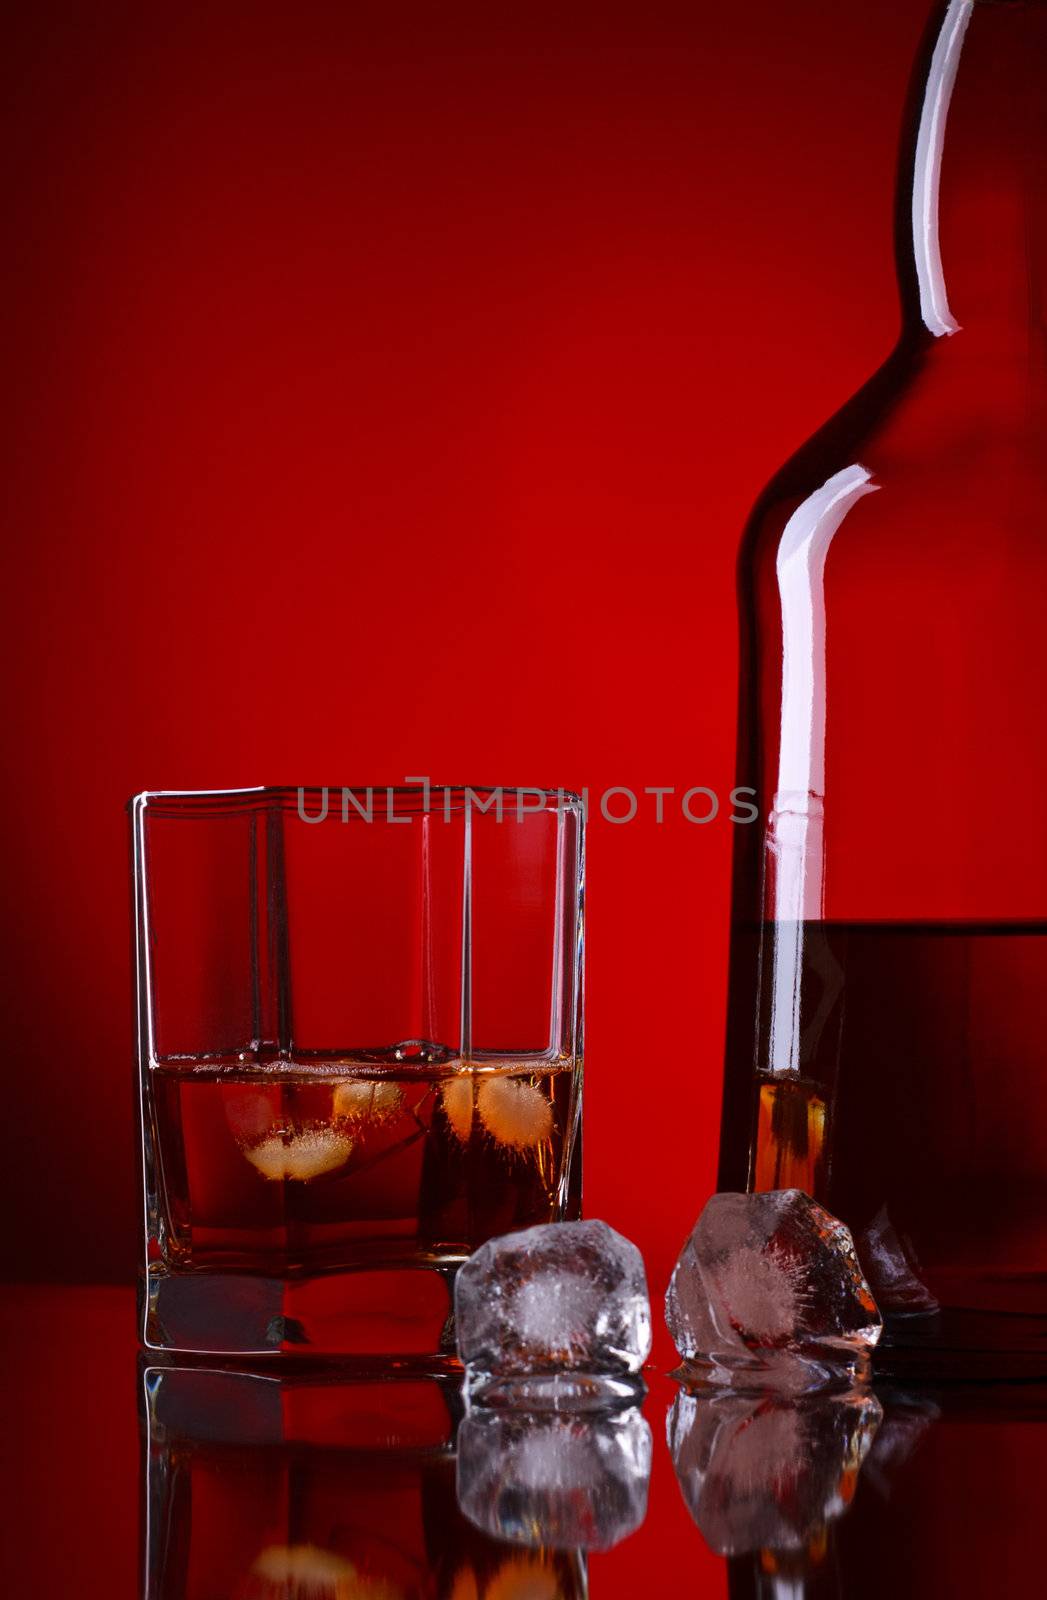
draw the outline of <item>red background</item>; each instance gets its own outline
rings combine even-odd
[[[890,214],[901,103],[926,8],[917,0],[710,3],[268,4],[25,6],[5,52],[8,355],[4,437],[8,527],[4,681],[12,692],[2,804],[7,897],[4,1211],[11,1277],[127,1281],[136,1267],[124,799],[143,787],[448,780],[604,787],[706,784],[725,799],[733,781],[736,657],[733,565],[746,510],[772,469],[880,362],[896,335]],[[654,823],[652,800],[629,826],[590,826],[586,1207],[638,1240],[659,1298],[676,1250],[713,1184],[719,1108],[731,824]],[[639,1589],[668,1509],[614,1558]]]
[[[140,788],[433,779],[578,786],[704,784],[726,797],[732,783],[736,675],[733,556],[748,506],[770,471],[874,368],[896,333],[889,217],[901,99],[926,8],[909,0],[850,8],[824,0],[746,4],[260,4],[25,7],[7,54],[11,348],[5,426],[10,507],[5,680],[12,692],[3,821],[7,875],[7,1159],[14,1276],[121,1280],[135,1269],[124,799]],[[633,824],[590,827],[587,1207],[638,1238],[660,1290],[676,1247],[712,1185],[718,1116],[731,824],[654,823],[650,798]]]

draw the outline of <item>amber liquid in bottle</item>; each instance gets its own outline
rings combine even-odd
[[[887,1349],[914,1348],[958,1372],[999,1368],[1004,1357],[1047,1360],[1047,961],[1047,652],[1043,620],[1047,603],[1047,140],[1047,3],[957,0],[936,9],[916,74],[901,167],[896,227],[904,330],[881,370],[775,477],[755,509],[739,562],[742,635],[739,781],[757,788],[760,822],[738,830],[720,1187],[805,1188],[849,1224],[888,1324]]]

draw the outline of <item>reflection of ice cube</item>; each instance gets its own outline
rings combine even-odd
[[[736,1555],[757,1550],[802,1551],[830,1521],[845,1513],[853,1498],[858,1474],[883,1414],[879,1403],[869,1391],[857,1390],[847,1394],[814,1394],[797,1397],[744,1395],[730,1392],[679,1393],[667,1417],[668,1443],[685,1503],[708,1544],[719,1555]]]
[[[710,1199],[680,1255],[666,1297],[666,1320],[679,1352],[705,1382],[796,1392],[868,1375],[870,1352],[881,1332],[881,1318],[857,1262],[851,1237],[845,1227],[798,1189],[756,1194],[716,1194]]]
[[[484,1532],[515,1542],[563,1549],[606,1550],[635,1530],[645,1517],[652,1452],[650,1428],[636,1407],[606,1415],[539,1415],[473,1410],[461,1425],[458,1438],[458,1500],[463,1513]]]
[[[890,1499],[895,1476],[916,1451],[925,1435],[941,1415],[941,1408],[931,1397],[918,1393],[894,1392],[882,1397],[884,1414],[864,1471],[864,1480],[873,1485],[884,1499]]]
[[[637,1248],[600,1221],[541,1225],[487,1242],[463,1265],[456,1280],[455,1311],[459,1354],[466,1367],[470,1395],[488,1402],[538,1408],[605,1403],[608,1397],[633,1397],[637,1391],[639,1372],[651,1344],[650,1313],[643,1263]]]

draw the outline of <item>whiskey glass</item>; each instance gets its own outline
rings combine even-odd
[[[346,1358],[440,1367],[453,1361],[452,1278],[469,1253],[494,1234],[581,1214],[583,803],[567,791],[431,785],[393,788],[266,788],[226,792],[146,792],[131,801],[144,1242],[139,1326],[146,1349],[207,1354]]]

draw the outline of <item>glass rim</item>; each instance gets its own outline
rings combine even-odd
[[[326,802],[325,815],[344,815],[343,796],[351,797],[351,811],[362,818],[369,802],[379,821],[384,811],[394,807],[399,814],[444,815],[469,809],[482,815],[493,808],[499,816],[498,797],[502,798],[502,808],[515,807],[519,816],[538,815],[553,810],[584,816],[584,802],[577,792],[567,788],[549,788],[537,785],[449,784],[431,782],[406,784],[268,785],[226,789],[144,790],[130,797],[125,808],[134,816],[146,810],[163,815],[206,815],[264,810],[307,811],[309,821],[316,821]]]

